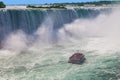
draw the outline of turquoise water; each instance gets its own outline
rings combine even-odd
[[[87,47],[89,43],[89,39],[84,39],[80,44],[80,42],[68,44],[60,45],[48,46],[43,48],[37,49],[36,49],[33,47],[28,49],[24,51],[19,53],[11,54],[9,54],[13,52],[6,51],[4,50],[0,51],[1,52],[0,61],[0,80],[49,80],[47,79],[52,80],[119,80],[120,78],[120,61],[119,56],[120,58],[120,53],[112,51],[114,52],[107,51],[109,52],[103,52],[99,53],[99,51],[95,50],[89,50],[85,47]],[[68,62],[68,58],[76,51],[74,50],[80,50],[80,52],[84,53],[86,58],[86,62],[84,64],[80,65],[72,64],[66,62]],[[80,46],[83,45],[84,43],[84,46]]]
[[[3,43],[3,47],[0,51],[0,80],[120,80],[120,58],[119,60],[120,54],[120,37],[119,39],[120,31],[120,27],[119,29],[120,23],[119,24],[120,18],[119,19],[120,10],[116,10],[110,11],[105,9],[104,8],[102,12],[101,9],[95,10],[84,9],[62,10],[33,10],[30,9],[26,10],[5,10],[7,11],[0,10],[0,39]],[[72,64],[68,63],[68,58],[78,50],[85,55],[86,59],[85,63],[81,65]]]

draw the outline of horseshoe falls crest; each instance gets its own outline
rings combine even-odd
[[[51,10],[31,9],[10,9],[0,10],[0,40],[2,48],[0,51],[0,80],[120,80],[120,21],[120,8],[106,8],[86,9],[55,9]],[[68,58],[78,50],[85,55],[86,59],[85,63],[81,65],[72,64],[68,63]]]

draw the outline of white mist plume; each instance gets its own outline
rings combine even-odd
[[[28,43],[27,37],[25,33],[23,31],[19,30],[19,31],[12,33],[8,36],[4,43],[4,48],[9,50],[16,51],[21,51],[26,49],[27,47],[27,41]]]
[[[62,42],[66,40],[71,40],[71,38],[75,38],[78,39],[79,42],[81,38],[92,38],[85,49],[88,50],[86,49],[92,50],[107,51],[107,50],[120,51],[120,41],[119,43],[120,39],[120,16],[119,18],[120,14],[120,10],[113,10],[113,12],[112,13],[107,15],[105,14],[100,14],[97,18],[93,19],[80,19],[76,20],[73,22],[69,24],[64,25],[64,27],[59,30],[60,38],[62,41]]]
[[[120,31],[120,21],[119,23],[120,19],[119,17],[120,13],[120,10],[115,11],[117,10],[114,11],[110,14],[109,15],[103,14],[99,15],[97,18],[93,19],[78,19],[73,22],[69,24],[64,25],[64,27],[59,30],[60,36],[63,37],[63,35],[68,38],[69,37],[73,37],[73,39],[76,35],[76,38],[90,36],[100,36],[98,37],[103,36],[101,37],[106,36],[104,37],[109,36],[113,37],[118,35],[119,33],[120,35],[119,29]]]
[[[7,37],[4,41],[4,49],[7,49],[12,51],[16,51],[20,52],[32,47],[40,49],[41,48],[47,45],[50,45],[52,43],[53,29],[53,20],[51,20],[51,17],[46,17],[46,18],[40,26],[33,35],[29,35],[25,34],[22,30],[17,30],[19,31],[14,32],[7,36]]]
[[[37,38],[34,44],[37,46],[41,46],[49,44],[52,42],[53,30],[53,19],[52,21],[51,17],[46,17],[45,21],[43,22],[34,34],[35,36],[36,34]]]
[[[92,41],[93,46],[94,46],[97,44],[98,49],[101,49],[101,46],[99,46],[102,42],[107,45],[110,45],[109,49],[113,47],[117,47],[120,46],[119,44],[120,36],[119,38],[120,32],[119,33],[120,27],[120,20],[119,16],[120,14],[120,10],[115,10],[110,14],[108,15],[104,14],[100,14],[97,18],[93,19],[78,19],[73,22],[69,24],[65,24],[62,28],[58,30],[58,34],[57,36],[59,37],[58,42],[60,42],[60,45],[63,42],[69,41],[76,40],[80,41],[81,38],[96,37],[102,37],[107,38],[108,41],[107,42],[105,38],[105,42],[100,40],[100,38],[95,45]],[[53,27],[54,21],[53,22],[52,17],[47,17],[43,23],[34,34],[32,42],[32,46],[36,48],[36,47],[40,48],[47,44],[52,44],[52,42],[54,39],[53,35],[54,33]],[[15,51],[20,51],[24,50],[28,48],[30,48],[30,46],[26,45],[32,40],[27,38],[30,36],[26,35],[23,31],[19,31],[14,33],[13,33],[9,35],[5,41],[5,46],[4,44],[5,49],[7,49]],[[114,45],[111,43],[114,42]],[[92,45],[91,44],[87,44],[89,45]],[[107,48],[106,46],[104,49]],[[95,42],[97,41],[95,39]]]

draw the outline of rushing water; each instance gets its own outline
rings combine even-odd
[[[120,54],[120,39],[119,35],[120,35],[119,29],[120,23],[119,24],[120,18],[119,19],[120,12],[119,8],[115,10],[111,9],[106,9],[102,8],[104,9],[87,9],[53,10],[41,10],[37,9],[17,10],[0,10],[0,36],[2,43],[3,47],[0,51],[0,80],[120,80],[120,58],[119,60]],[[69,57],[77,50],[78,50],[85,55],[86,59],[85,63],[81,65],[72,64],[68,63],[68,61]]]

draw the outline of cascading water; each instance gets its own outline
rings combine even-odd
[[[44,20],[45,18],[46,20],[46,16],[51,16],[51,18],[54,23],[53,22],[53,27],[56,29],[62,26],[63,26],[63,24],[72,22],[74,20],[80,17],[92,17],[96,15],[96,16],[101,12],[98,10],[88,10],[90,9],[86,10],[82,9],[72,10],[35,10],[31,9],[33,10],[0,10],[0,24],[1,32],[0,36],[3,37],[9,33],[15,31],[19,29],[21,29],[27,33],[32,33],[36,31],[36,30]],[[94,15],[90,12],[95,12]]]
[[[106,9],[102,8],[104,9],[78,9],[45,10],[36,9],[16,10],[0,10],[0,39],[3,43],[3,47],[0,51],[0,80],[119,80],[120,78],[120,59],[119,61],[120,53],[120,44],[119,39],[120,41],[119,34],[120,36],[119,30],[120,22],[119,24],[120,19],[119,18],[120,10]],[[79,65],[71,64],[67,63],[69,57],[77,50],[85,54],[87,60],[86,61],[83,65]]]

